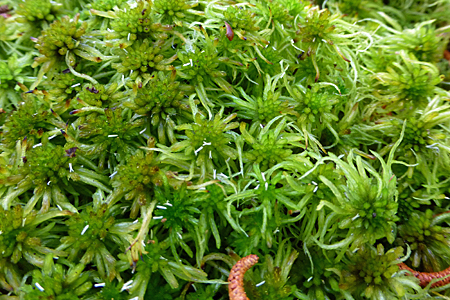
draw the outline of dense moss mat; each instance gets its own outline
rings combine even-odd
[[[450,85],[448,0],[429,1],[333,0],[311,3],[300,0],[93,0],[0,0],[0,299],[178,299],[195,300],[228,299],[227,279],[231,268],[242,256],[257,255],[260,261],[245,274],[244,287],[249,299],[449,299],[450,288],[418,279],[408,271],[438,272],[450,266]]]

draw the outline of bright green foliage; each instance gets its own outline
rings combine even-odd
[[[275,1],[281,4],[281,5],[287,9],[292,16],[303,15],[305,7],[308,5],[308,2],[301,0],[277,0]]]
[[[0,44],[7,44],[8,41],[14,40],[18,38],[21,35],[20,30],[21,30],[20,26],[19,26],[10,20],[12,19],[3,17],[4,18],[0,18]],[[3,56],[2,59],[6,59],[8,58]]]
[[[146,253],[143,257],[143,261],[139,261],[137,264],[137,271],[139,272],[141,268],[145,269],[148,268],[152,273],[156,272],[160,269],[161,271],[166,269],[168,264],[167,258],[162,257],[163,251],[169,247],[168,242],[159,242],[156,240],[149,240],[146,246]],[[145,280],[144,278],[141,279]]]
[[[271,0],[261,3],[256,4],[257,8],[261,10],[257,15],[263,14],[266,19],[271,19],[278,30],[285,34],[285,29],[289,29],[293,28],[293,22],[296,16],[300,18],[304,17],[306,12],[305,7],[308,3],[302,0]]]
[[[227,57],[221,56],[219,54],[217,43],[217,39],[213,41],[206,35],[204,40],[201,41],[192,45],[193,42],[186,43],[183,50],[178,52],[178,57],[182,65],[177,68],[177,74],[181,77],[188,80],[190,84],[194,85],[199,98],[204,106],[208,104],[208,105],[212,106],[206,95],[205,87],[208,87],[217,85],[224,91],[228,93],[233,93],[234,89],[230,83],[223,78],[228,74],[223,70],[226,64],[236,69],[236,66],[242,66],[243,64],[239,62],[231,60]]]
[[[358,19],[371,18],[377,18],[377,11],[383,11],[383,5],[382,1],[378,0],[372,1],[362,0],[364,1],[358,0],[338,0],[336,1],[329,1],[328,7],[329,5],[331,10],[331,8],[338,8],[339,12],[343,14],[353,18],[357,17]]]
[[[428,0],[408,1],[400,0],[397,0],[390,2],[391,8],[397,10],[396,12],[399,16],[396,18],[403,23],[409,24],[417,22],[421,22],[429,20],[436,20],[440,22],[447,20],[447,14],[450,7],[449,3],[446,1],[438,1],[433,5],[429,5],[432,3]]]
[[[136,96],[134,96],[132,102],[127,102],[127,106],[140,115],[147,115],[151,117],[151,123],[155,126],[159,124],[159,122],[165,120],[167,116],[172,116],[177,114],[177,108],[181,108],[184,94],[180,87],[180,82],[173,80],[173,76],[167,78],[162,72],[158,72],[157,75],[151,78],[144,87],[138,87],[137,90]]]
[[[88,104],[92,106],[105,107],[105,106],[109,107],[118,102],[120,99],[125,97],[124,93],[119,91],[118,83],[114,83],[107,86],[99,84],[95,85],[89,84],[83,87],[83,89],[78,94],[78,98],[82,100]]]
[[[261,232],[261,228],[259,224],[263,223],[264,217],[263,212],[258,212],[250,215],[241,216],[239,220],[240,231],[233,231],[227,240],[230,245],[233,245],[233,249],[238,255],[244,256],[255,253],[258,249],[264,253],[270,251],[274,237],[273,232],[277,231],[277,225],[275,219],[273,218],[268,221],[266,219],[266,224],[263,232]]]
[[[286,5],[285,1],[277,0],[269,0],[268,5],[270,7],[270,11],[272,19],[279,22],[283,24],[288,23],[294,19],[294,16],[291,15],[288,7],[284,6]]]
[[[53,10],[55,10],[55,3],[49,0],[27,0],[18,4],[18,9],[17,7],[16,13],[26,20],[31,22],[45,20],[49,22],[53,21],[55,17]],[[20,22],[20,17],[19,20]]]
[[[174,131],[175,123],[172,119],[190,119],[190,109],[188,101],[185,97],[185,93],[188,89],[181,85],[179,81],[174,80],[175,71],[172,71],[171,76],[166,76],[163,72],[159,72],[148,81],[145,86],[139,86],[135,87],[135,95],[128,101],[123,104],[138,114],[142,115],[146,115],[153,127],[157,132],[158,141],[163,144],[166,144],[166,136],[171,143],[175,143]]]
[[[405,145],[404,147],[407,149],[411,149],[417,152],[424,148],[427,145],[426,140],[429,134],[428,130],[424,128],[424,123],[416,118],[409,118],[406,122],[406,124],[403,142]],[[402,126],[399,123],[399,129],[400,131]]]
[[[330,36],[335,29],[335,26],[332,25],[333,19],[337,16],[332,16],[330,12],[327,10],[320,11],[316,10],[312,10],[310,14],[305,18],[304,24],[300,24],[297,33],[301,38],[302,43],[311,44],[311,48],[307,51],[314,51],[317,47],[324,39],[327,43],[331,44]]]
[[[59,248],[68,251],[68,260],[81,263],[85,265],[93,261],[96,263],[98,272],[101,278],[111,281],[117,276],[116,265],[116,260],[107,248],[106,243],[112,240],[117,243],[132,238],[128,233],[136,229],[140,224],[132,224],[131,222],[121,223],[116,222],[115,216],[120,208],[116,206],[109,209],[107,203],[100,204],[102,205],[97,204],[96,207],[89,206],[79,214],[74,214],[66,222],[68,230],[68,236],[61,239],[62,244]],[[118,246],[124,249],[125,247],[121,242]]]
[[[423,200],[426,198],[423,189],[414,190],[413,187],[408,186],[406,182],[403,187],[399,186],[398,210],[397,214],[399,218],[400,218],[402,222],[407,222],[413,212],[419,208],[423,205],[429,205],[431,201],[427,200]]]
[[[186,243],[184,235],[189,235],[195,242],[197,253],[197,263],[200,264],[207,245],[203,244],[205,239],[204,235],[206,231],[204,220],[199,220],[199,215],[201,212],[194,204],[196,194],[187,189],[186,183],[175,189],[170,188],[166,183],[164,186],[155,188],[155,197],[158,202],[157,209],[154,213],[153,219],[157,220],[161,220],[162,227],[169,231],[169,239],[172,245],[179,244],[183,250],[192,258],[193,252]],[[171,246],[172,254],[178,260],[180,253],[175,251]]]
[[[69,235],[73,237],[77,237],[76,242],[78,246],[73,248],[74,251],[78,251],[80,249],[85,249],[91,245],[91,240],[104,240],[114,222],[115,222],[114,217],[107,213],[107,206],[102,204],[95,213],[92,207],[87,207],[82,213],[74,215],[67,221]],[[86,228],[85,224],[90,225],[85,231],[84,228]]]
[[[348,58],[344,56],[338,45],[342,38],[338,36],[340,30],[335,31],[336,27],[335,23],[338,15],[333,15],[327,10],[310,9],[304,21],[298,23],[298,27],[296,41],[300,41],[302,50],[306,53],[307,56],[311,56],[316,72],[315,82],[317,82],[320,76],[319,69],[317,66],[316,58],[319,54],[318,50],[320,45],[323,48],[319,49],[328,55],[335,51],[342,59],[349,62]],[[326,46],[329,46],[333,49],[330,49]],[[328,51],[324,49],[329,49]]]
[[[207,120],[199,114],[195,116],[195,123],[186,128],[177,128],[180,129],[184,129],[186,135],[189,140],[189,144],[186,149],[187,156],[193,152],[197,155],[201,153],[207,153],[212,150],[217,158],[217,153],[224,157],[236,157],[235,152],[232,148],[226,145],[232,140],[232,137],[228,131],[239,126],[234,122],[228,123],[236,117],[236,115],[231,115],[223,119],[222,120],[219,114],[215,116],[213,120]],[[173,148],[178,148],[176,144]],[[185,141],[183,144],[187,144]]]
[[[116,282],[106,281],[104,286],[100,288],[102,289],[96,294],[97,299],[102,300],[109,300],[113,299],[118,300],[126,300],[127,296],[126,291],[122,291],[122,288],[124,284],[123,282],[120,283]]]
[[[337,116],[332,113],[333,106],[339,102],[335,95],[331,95],[326,91],[319,91],[320,87],[318,84],[312,86],[312,88],[305,90],[303,94],[296,88],[292,88],[292,93],[296,102],[295,110],[300,116],[298,120],[298,124],[307,123],[327,123],[338,120]]]
[[[8,87],[11,83],[14,77],[14,73],[13,75],[14,70],[11,70],[8,66],[8,64],[4,62],[0,62],[0,88],[4,89]],[[20,69],[16,71],[18,71],[19,74],[21,71],[21,69]]]
[[[448,248],[448,241],[446,238],[450,231],[446,226],[439,226],[438,224],[449,217],[447,213],[440,216],[433,216],[433,212],[428,208],[425,212],[417,211],[413,212],[408,220],[403,224],[399,226],[399,236],[398,241],[401,245],[407,243],[411,248],[412,253],[409,259],[413,268],[420,268],[428,272],[435,270],[443,270],[447,265],[447,261],[450,256],[450,252]]]
[[[201,204],[203,208],[203,210],[207,212],[208,213],[212,213],[215,211],[219,212],[224,213],[226,209],[226,204],[224,191],[224,187],[220,184],[212,184],[208,186],[207,186],[206,190],[204,194],[204,198]]]
[[[333,271],[342,268],[342,264],[336,264],[330,260],[330,258],[323,255],[321,250],[314,247],[309,249],[308,248],[309,253],[316,253],[318,254],[311,257],[312,261],[311,263],[306,255],[300,259],[296,261],[293,267],[293,275],[295,276],[292,280],[293,282],[298,281],[302,282],[302,286],[299,287],[302,292],[308,295],[310,299],[316,299],[321,300],[330,299],[330,295],[338,295],[340,290],[339,287],[339,277]]]
[[[226,104],[237,108],[238,114],[239,117],[259,123],[266,124],[274,118],[284,114],[292,114],[292,110],[289,106],[288,98],[281,96],[280,88],[278,84],[279,76],[271,78],[269,75],[265,75],[264,90],[255,96],[250,96],[241,88],[239,89],[244,100],[241,99],[233,95],[223,95],[233,100],[234,104]]]
[[[173,20],[183,19],[185,16],[186,10],[190,9],[196,6],[198,4],[191,4],[186,0],[155,0],[153,3],[153,8],[158,14],[162,15],[162,19],[170,23]]]
[[[214,47],[206,47],[205,51],[201,51],[198,47],[193,47],[193,49],[179,52],[178,57],[183,64],[180,68],[180,75],[185,78],[193,82],[193,83],[207,81],[212,77],[223,77],[227,74],[222,71],[217,70],[220,64],[221,60],[218,56],[218,54]]]
[[[119,55],[121,62],[112,64],[112,67],[116,69],[120,73],[126,73],[133,80],[139,77],[145,79],[149,79],[154,71],[172,70],[173,66],[169,65],[176,59],[176,56],[170,57],[166,56],[166,50],[168,46],[164,40],[159,40],[151,43],[149,39],[145,39],[143,42],[137,41],[130,47],[120,50]]]
[[[271,77],[275,76],[280,73],[281,73],[281,69],[280,62],[281,62],[283,58],[279,55],[279,50],[274,50],[278,48],[272,47],[268,46],[270,47],[265,48],[262,52],[267,61],[271,62],[271,64],[265,63],[264,62],[260,64],[259,65],[259,66],[263,72],[271,76]]]
[[[57,20],[50,24],[49,28],[42,31],[41,36],[37,38],[35,47],[36,47],[42,56],[36,58],[33,67],[45,62],[55,62],[55,60],[60,60],[64,58],[68,52],[74,49],[78,46],[81,37],[85,34],[87,28],[87,24],[85,21],[78,25],[79,15],[78,15],[71,19],[67,16],[60,19],[62,20]]]
[[[212,234],[215,240],[217,249],[220,249],[222,242],[218,228],[224,224],[223,220],[226,220],[233,228],[237,228],[237,225],[233,218],[231,218],[228,212],[224,186],[218,183],[207,186],[205,192],[201,193],[195,197],[194,201],[198,204],[200,204],[201,210],[199,221],[200,228],[209,228],[208,230],[207,239]],[[221,216],[218,219],[217,215]],[[232,208],[234,212],[234,207],[232,207]]]
[[[396,54],[391,53],[384,49],[375,49],[371,48],[365,54],[362,58],[364,62],[369,68],[371,70],[375,72],[385,72],[387,69],[392,67],[392,64],[396,62],[397,58]]]
[[[247,58],[247,62],[254,59],[253,53],[256,52],[258,56],[267,61],[261,53],[260,49],[270,43],[261,33],[261,29],[259,25],[262,19],[257,13],[252,4],[245,3],[226,6],[226,11],[223,6],[217,5],[216,7],[216,12],[209,17],[215,18],[216,17],[221,26],[225,25],[224,37],[226,36],[222,42],[223,46],[228,46],[231,52],[241,51],[246,52],[250,50],[251,56]]]
[[[229,208],[234,201],[245,201],[250,200],[247,206],[243,206],[241,214],[248,218],[240,217],[239,224],[244,232],[235,231],[232,235],[233,239],[231,243],[240,255],[247,255],[254,252],[256,247],[268,252],[275,242],[277,232],[282,232],[289,223],[298,221],[303,214],[304,203],[296,203],[295,194],[283,180],[283,174],[279,172],[272,176],[273,168],[262,173],[258,165],[253,164],[253,171],[248,175],[252,180],[246,185],[246,189],[227,198]],[[294,217],[290,217],[291,211],[299,212],[298,216]]]
[[[45,246],[50,239],[46,237],[54,224],[38,230],[39,220],[44,219],[40,217],[51,218],[60,215],[67,215],[67,211],[59,213],[51,212],[44,215],[38,215],[34,212],[30,214],[25,218],[22,216],[24,211],[21,205],[16,205],[9,210],[5,210],[0,206],[0,213],[1,217],[0,224],[0,252],[1,254],[0,259],[7,258],[11,263],[16,264],[23,258],[31,264],[42,267],[44,255],[48,253],[55,255],[67,255],[62,251],[56,251]],[[8,272],[14,272],[12,269]]]
[[[255,16],[256,14],[246,7],[237,5],[233,5],[228,7],[224,14],[224,18],[233,29],[252,32],[253,31],[258,31],[259,27],[255,23]]]
[[[378,244],[376,250],[374,246],[363,246],[355,253],[349,255],[348,271],[343,271],[343,280],[341,288],[349,291],[367,299],[385,299],[386,296],[390,299],[404,299],[405,295],[409,293],[414,293],[413,289],[419,289],[414,277],[402,278],[398,273],[399,269],[397,265],[400,261],[398,259],[403,253],[403,247],[392,248],[385,253],[384,248],[382,244]],[[402,284],[405,280],[409,281],[408,285]],[[361,284],[363,282],[366,284]]]
[[[3,127],[2,144],[10,149],[15,145],[17,141],[22,141],[25,137],[30,144],[37,144],[44,132],[52,129],[59,123],[51,116],[50,112],[40,107],[37,102],[30,99],[28,99],[21,103],[17,110],[8,116]]]
[[[186,185],[184,185],[178,190],[171,190],[166,187],[155,187],[155,197],[158,201],[158,208],[153,215],[155,215],[154,219],[161,220],[162,226],[167,229],[171,229],[175,233],[181,233],[185,228],[192,229],[199,221],[193,216],[200,213],[200,210],[190,205],[192,202],[191,196],[188,190],[186,190]]]
[[[22,228],[23,214],[23,210],[20,205],[16,205],[12,210],[5,211],[1,206],[0,209],[1,219],[0,230],[2,233],[0,236],[0,246],[1,244],[0,253],[2,254],[2,258],[9,257],[13,254],[15,247],[17,242],[22,243],[27,237],[27,233]],[[21,254],[17,257],[13,257],[15,264],[21,258]],[[40,243],[39,239],[29,242]]]
[[[126,38],[126,44],[130,44],[137,39],[143,39],[147,37],[152,37],[156,39],[163,39],[167,38],[167,34],[164,31],[170,30],[170,27],[164,27],[158,23],[154,23],[151,17],[152,7],[150,6],[148,1],[143,0],[139,0],[133,8],[130,6],[116,12],[116,16],[112,22],[111,26],[114,32],[109,35],[109,38],[115,38],[119,37]]]
[[[262,171],[264,171],[278,163],[285,161],[291,156],[293,152],[291,149],[295,147],[302,147],[302,145],[297,142],[302,138],[295,134],[283,132],[286,125],[286,119],[283,119],[274,129],[270,129],[273,124],[272,120],[257,134],[256,138],[253,136],[256,132],[249,133],[246,129],[246,123],[241,123],[240,128],[241,133],[246,142],[250,145],[252,149],[244,152],[244,159],[253,164],[259,164]],[[259,128],[254,128],[250,129],[254,131]]]
[[[77,94],[80,90],[81,92],[83,79],[75,76],[70,72],[62,72],[53,75],[53,76],[42,83],[46,88],[48,92],[47,96],[50,101],[54,102],[59,103],[64,101],[73,99]]]
[[[249,299],[317,300],[402,299],[443,299],[450,296],[448,287],[427,287],[397,265],[402,261],[417,271],[436,272],[446,268],[450,259],[450,179],[450,126],[448,41],[450,4],[448,0],[326,0],[205,0],[4,0],[0,5],[0,290],[0,300],[37,299],[228,300],[227,276],[240,255],[257,254],[260,261],[245,273],[244,287]]]
[[[174,152],[184,151],[185,156],[194,160],[201,169],[201,179],[205,178],[206,171],[213,172],[216,164],[221,164],[229,158],[233,159],[237,159],[237,150],[228,145],[233,141],[233,135],[229,132],[240,125],[236,122],[231,122],[236,116],[236,114],[232,114],[222,119],[223,109],[213,119],[208,120],[199,113],[194,116],[195,123],[187,124],[176,127],[177,130],[185,130],[186,139],[171,146],[171,150]]]
[[[314,142],[312,146],[316,149],[318,145],[322,151],[325,151],[317,138],[323,138],[322,133],[326,128],[331,132],[335,139],[339,139],[338,133],[334,131],[330,125],[338,120],[336,106],[338,106],[339,100],[337,94],[328,92],[322,84],[315,84],[307,90],[301,85],[290,87],[287,83],[286,87],[291,95],[291,102],[298,127],[306,138],[306,146],[307,148],[312,140]],[[332,87],[338,89],[333,83]]]
[[[298,256],[298,252],[292,249],[290,242],[286,241],[282,241],[276,254],[272,256],[267,254],[264,258],[264,262],[258,271],[252,272],[252,284],[247,284],[246,287],[249,292],[250,297],[257,299],[262,299],[267,300],[271,299],[278,300],[289,300],[294,299],[293,294],[296,290],[296,286],[288,284],[288,275],[294,263]],[[259,283],[264,282],[262,285],[255,287],[254,283]]]
[[[399,148],[399,152],[405,159],[411,163],[418,160],[424,160],[426,155],[434,155],[440,151],[446,152],[450,150],[447,146],[448,140],[447,134],[448,130],[444,127],[437,126],[441,122],[445,122],[450,116],[448,112],[450,108],[446,103],[442,103],[439,96],[429,100],[427,106],[422,110],[417,112],[413,115],[404,120],[400,120],[392,117],[385,118],[380,120],[380,125],[381,134],[391,136],[393,141],[398,140],[401,134],[403,125],[405,128],[403,140]],[[448,165],[444,158],[441,162],[444,165]],[[412,169],[410,169],[409,177],[411,177]]]
[[[69,173],[73,171],[73,167],[77,161],[77,157],[70,154],[70,150],[64,148],[60,146],[53,147],[49,144],[46,146],[41,146],[31,149],[27,154],[26,162],[24,165],[24,174],[27,174],[26,180],[31,181],[35,186],[52,185],[68,184]]]
[[[163,276],[167,284],[173,289],[179,288],[179,283],[176,277],[177,277],[183,280],[196,282],[199,281],[206,280],[206,274],[201,270],[174,260],[173,258],[167,255],[167,251],[170,246],[168,241],[164,241],[160,242],[154,239],[149,239],[145,246],[146,252],[136,264],[136,275],[133,284],[130,289],[131,295],[139,295],[143,296],[149,282],[156,280],[154,273],[158,273]]]
[[[446,134],[447,130],[440,128],[436,125],[442,121],[446,121],[449,118],[448,113],[450,106],[439,102],[438,98],[433,98],[423,111],[422,115],[418,116],[416,114],[415,118],[410,118],[406,121],[406,125],[404,137],[404,148],[413,150],[416,152],[425,152],[428,145],[433,145],[438,146],[442,145],[441,149],[446,150],[445,144],[447,139],[448,139]]]
[[[135,144],[134,138],[139,137],[139,129],[143,122],[142,118],[129,122],[129,116],[124,112],[122,108],[118,107],[116,108],[108,108],[104,110],[104,115],[91,114],[86,118],[86,122],[78,127],[79,131],[80,143],[88,140],[93,144],[84,145],[76,143],[77,146],[86,151],[88,155],[101,156],[103,161],[105,153],[101,153],[105,150],[114,151],[120,149],[118,158],[120,159],[125,157],[125,155],[134,153],[136,148],[142,144]]]
[[[124,0],[95,0],[88,4],[93,9],[101,11],[106,11],[111,10],[116,6],[121,7],[121,4],[127,1]]]
[[[17,83],[24,83],[28,79],[26,75],[30,73],[29,72],[31,63],[31,56],[27,55],[19,58],[16,53],[10,55],[6,61],[0,61],[0,107],[4,108],[9,109],[12,104],[17,107],[19,102],[21,102],[21,98],[17,93],[15,89]]]
[[[387,164],[382,161],[383,171],[379,174],[364,163],[359,155],[356,159],[351,154],[348,158],[348,163],[335,158],[330,154],[331,158],[335,162],[346,179],[346,185],[341,185],[338,187],[324,176],[320,176],[321,181],[325,184],[332,190],[336,197],[337,202],[333,203],[323,199],[318,209],[327,206],[335,212],[335,217],[339,219],[339,228],[343,229],[349,228],[345,242],[348,246],[351,242],[353,250],[367,242],[373,245],[376,240],[386,237],[390,244],[396,239],[393,233],[395,226],[395,222],[399,219],[396,215],[398,205],[397,200],[396,179],[390,168],[391,161]]]
[[[449,40],[448,35],[443,32],[449,31],[449,27],[436,30],[435,26],[431,24],[431,22],[418,23],[413,29],[405,29],[402,33],[389,38],[388,42],[392,44],[392,50],[399,51],[406,48],[408,52],[413,54],[418,60],[425,62],[436,63],[442,58],[442,54]],[[398,46],[402,44],[402,47]]]
[[[295,74],[302,78],[305,78],[305,84],[311,85],[318,81],[316,80],[317,76],[317,70],[331,69],[329,64],[330,60],[330,57],[321,57],[318,59],[314,59],[316,58],[310,56],[308,57],[305,52],[301,52],[300,57],[296,66],[297,68]],[[323,76],[327,73],[323,74],[324,72],[322,71]],[[320,76],[320,70],[319,73]]]
[[[21,282],[21,277],[20,279],[19,271],[17,265],[9,262],[9,259],[0,259],[0,288],[1,288],[9,293],[18,293]],[[8,274],[8,276],[5,275]]]
[[[417,61],[413,55],[409,55],[404,51],[400,52],[401,61],[393,63],[393,67],[387,67],[386,72],[378,73],[373,77],[380,82],[377,84],[387,88],[377,90],[376,94],[383,103],[394,103],[410,110],[412,106],[418,105],[423,107],[428,102],[428,98],[433,96],[437,91],[436,85],[444,79],[439,76],[437,68],[431,64]]]
[[[115,188],[115,192],[111,197],[111,202],[115,202],[124,196],[126,200],[134,200],[131,210],[131,215],[134,219],[137,216],[140,206],[144,205],[153,197],[153,189],[155,185],[161,185],[162,181],[160,171],[156,159],[154,162],[154,156],[153,152],[145,153],[139,149],[135,154],[129,157],[117,167],[117,174],[114,176],[111,184]],[[154,146],[154,141],[149,143]]]
[[[89,281],[90,273],[84,271],[85,266],[82,264],[72,265],[68,270],[66,266],[53,262],[53,254],[47,254],[42,270],[35,269],[31,274],[32,280],[31,284],[24,284],[21,290],[23,298],[27,300],[44,299],[76,300],[91,289],[93,284]]]

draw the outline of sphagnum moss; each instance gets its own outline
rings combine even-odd
[[[448,1],[366,1],[332,0],[310,3],[305,0],[234,1],[66,0],[0,1],[0,295],[0,299],[165,299],[169,300],[292,299],[447,299],[450,295],[447,277],[450,252],[449,222],[450,192],[449,100],[447,62],[442,53],[449,43]]]

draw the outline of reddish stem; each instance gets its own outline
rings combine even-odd
[[[444,52],[444,58],[448,60],[450,64],[450,51],[446,50]]]
[[[230,300],[250,300],[246,295],[244,288],[244,278],[245,272],[251,268],[252,266],[256,264],[259,258],[257,255],[251,254],[239,260],[232,268],[228,279],[229,285],[229,294]]]
[[[420,280],[420,286],[422,287],[426,287],[433,279],[440,278],[444,278],[439,281],[436,282],[431,285],[431,288],[443,286],[449,283],[450,283],[450,276],[448,276],[450,273],[450,267],[446,268],[446,269],[439,272],[422,272],[416,271],[412,269],[405,264],[403,263],[398,264],[398,265],[401,270],[407,270],[411,272],[413,276],[414,276]]]
[[[450,213],[450,210],[443,212],[433,215],[433,219],[434,218],[441,215],[448,213]],[[449,53],[450,55],[450,52]],[[450,60],[450,57],[449,58]]]

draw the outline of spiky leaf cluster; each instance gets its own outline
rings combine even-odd
[[[379,81],[379,85],[390,88],[386,88],[376,91],[382,101],[386,103],[394,102],[410,109],[411,105],[422,105],[427,102],[428,98],[433,96],[436,92],[436,86],[442,79],[439,75],[436,67],[427,63],[417,61],[414,56],[403,51],[400,56],[402,61],[394,63],[392,67],[387,67],[386,72],[379,73],[375,75],[375,79]]]
[[[417,211],[413,212],[407,221],[399,227],[399,244],[407,243],[411,248],[412,252],[410,258],[411,265],[415,268],[421,268],[426,271],[437,270],[441,270],[446,266],[444,262],[450,253],[447,249],[447,243],[446,236],[449,229],[438,224],[444,215],[439,218],[437,216],[433,216],[433,212],[428,208],[425,212]]]
[[[46,256],[46,258],[42,270],[34,269],[31,275],[32,279],[31,284],[24,285],[22,290],[24,299],[30,300],[33,299],[62,299],[73,300],[77,299],[91,289],[93,285],[88,279],[91,274],[83,271],[84,267],[82,264],[74,265],[68,268],[60,264],[54,264],[52,255],[50,254]]]
[[[53,21],[55,17],[54,13],[55,7],[55,3],[49,0],[27,0],[22,3],[19,3],[16,12],[20,16],[30,22],[40,21],[44,20],[49,22]]]
[[[99,84],[95,85],[89,84],[87,86],[83,86],[83,89],[77,94],[78,98],[82,100],[88,104],[92,106],[104,107],[105,106],[111,106],[116,103],[122,98],[124,98],[124,92],[119,91],[119,87],[117,83],[112,84],[107,86]],[[68,92],[68,90],[65,91]]]
[[[112,64],[112,67],[116,69],[118,73],[126,73],[130,79],[135,79],[139,76],[145,79],[149,79],[152,73],[156,71],[170,70],[174,68],[169,64],[177,57],[168,57],[165,51],[167,47],[165,41],[159,40],[155,42],[151,42],[148,38],[143,41],[136,41],[132,46],[122,50],[119,53],[120,61],[122,62]]]
[[[83,79],[75,76],[67,70],[67,71],[55,74],[50,78],[49,78],[42,83],[43,85],[48,91],[47,97],[52,101],[57,103],[72,99],[81,91]]]
[[[76,156],[69,155],[71,151],[60,146],[53,147],[49,146],[41,146],[31,149],[28,154],[28,158],[25,158],[26,163],[24,165],[24,173],[27,174],[27,180],[31,181],[35,186],[48,185],[67,184],[69,175],[77,160]]]
[[[227,22],[231,25],[231,27],[237,30],[250,31],[258,31],[259,27],[255,23],[255,13],[253,12],[247,7],[237,5],[233,5],[228,7],[224,13],[224,17]]]
[[[126,39],[127,42],[132,43],[139,38],[143,39],[147,37],[153,37],[159,39],[167,38],[167,35],[162,31],[164,30],[161,24],[156,23],[152,20],[151,13],[153,8],[149,5],[147,1],[141,0],[136,2],[136,5],[130,6],[117,11],[114,19],[111,24],[111,26],[114,32],[108,37],[114,37],[118,36]]]
[[[411,278],[408,288],[402,285],[401,275],[398,274],[399,269],[397,265],[398,259],[403,253],[403,248],[399,247],[390,249],[386,253],[382,244],[378,244],[376,248],[373,246],[367,246],[363,247],[350,256],[351,262],[348,266],[348,270],[344,276],[342,284],[343,289],[348,289],[365,298],[370,299],[383,299],[384,295],[388,295],[392,299],[402,299],[408,293],[414,293],[412,289],[418,287]],[[366,284],[359,284],[363,282]]]
[[[153,125],[157,125],[161,121],[165,119],[165,117],[177,114],[177,110],[181,105],[181,101],[184,97],[184,93],[180,88],[180,82],[172,80],[173,78],[164,76],[162,72],[160,72],[155,76],[149,80],[145,87],[138,87],[137,90],[136,96],[133,97],[133,101],[127,103],[127,106],[140,115],[150,115]]]
[[[3,126],[2,144],[8,147],[13,147],[17,141],[21,141],[25,138],[34,142],[37,143],[42,136],[44,132],[52,127],[52,117],[48,111],[44,109],[38,109],[31,99],[30,100],[23,101],[16,111],[8,116]]]
[[[79,17],[78,15],[71,19],[70,17],[66,16],[59,20],[54,21],[48,28],[42,31],[41,35],[37,38],[35,47],[36,47],[42,56],[36,58],[33,66],[37,66],[38,64],[50,61],[59,60],[64,58],[68,52],[76,48],[80,42],[80,38],[85,34],[87,27],[87,23],[83,22],[78,25]]]
[[[144,153],[139,149],[135,154],[129,157],[117,167],[117,172],[114,176],[111,184],[115,189],[115,193],[111,197],[111,202],[114,203],[123,197],[128,201],[133,200],[133,203],[131,209],[131,216],[136,217],[140,207],[148,203],[152,199],[154,191],[154,186],[162,185],[162,179],[160,169],[154,157],[153,153]]]
[[[157,13],[161,15],[163,19],[170,23],[172,20],[176,20],[183,19],[186,15],[186,10],[191,9],[198,4],[190,4],[189,1],[183,0],[172,0],[168,1],[162,0],[155,0],[153,4],[154,5],[154,9]]]

